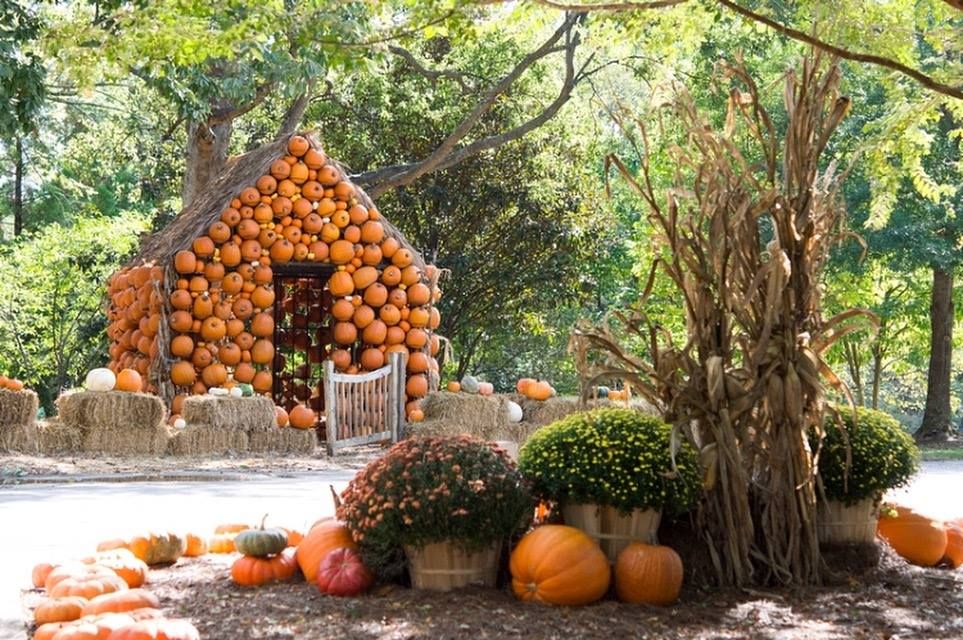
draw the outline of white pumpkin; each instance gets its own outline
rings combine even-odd
[[[478,381],[475,377],[471,376],[465,376],[461,382],[461,390],[464,392],[474,394],[478,394],[480,390],[480,386]]]
[[[211,387],[208,393],[213,396],[222,397],[229,395],[229,390],[221,387]]]
[[[182,418],[177,418],[174,422],[174,428],[178,430],[181,430],[186,428],[186,421]]]
[[[505,406],[508,416],[508,421],[511,423],[518,423],[522,421],[523,417],[523,412],[521,406],[513,401],[507,400]]]
[[[244,392],[240,387],[236,386],[230,389],[230,396],[234,398],[239,398],[243,397]]]
[[[116,377],[113,371],[107,368],[97,368],[88,372],[85,381],[85,388],[89,391],[109,391],[113,390],[116,384]]]

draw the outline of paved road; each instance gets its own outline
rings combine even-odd
[[[0,574],[0,639],[23,638],[19,590],[28,585],[30,569],[36,562],[64,560],[84,555],[93,550],[98,541],[154,528],[181,531],[210,532],[217,524],[225,522],[257,522],[267,512],[274,524],[303,529],[317,519],[334,513],[329,485],[340,491],[355,473],[349,470],[257,479],[211,482],[175,482],[89,483],[66,485],[32,485],[0,488],[0,549],[4,550],[4,566]],[[891,496],[938,519],[963,516],[963,462],[924,463],[922,473],[910,487]]]

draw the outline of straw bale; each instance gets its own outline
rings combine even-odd
[[[0,389],[0,425],[35,425],[39,404],[37,394],[31,390],[12,391],[7,389]]]
[[[262,432],[253,432],[249,434],[248,451],[253,452],[265,452],[310,454],[314,452],[317,442],[317,437],[315,429],[305,429],[285,428]]]
[[[37,426],[34,422],[33,424],[0,424],[0,451],[13,451],[23,453],[37,453],[39,445],[38,440]]]
[[[275,406],[269,398],[258,396],[239,398],[205,395],[186,397],[183,408],[183,417],[188,424],[203,424],[219,430],[235,430],[247,433],[272,430],[276,428]]]
[[[58,418],[54,418],[40,424],[38,430],[38,436],[40,452],[44,454],[63,453],[75,453],[81,450],[83,434],[79,428],[66,424]]]
[[[577,397],[561,396],[553,397],[543,401],[532,400],[521,396],[511,396],[515,401],[519,403],[523,411],[523,421],[543,425],[550,424],[571,414],[583,410]],[[633,409],[651,415],[658,415],[651,405],[640,399],[632,399],[628,406]],[[619,401],[612,401],[603,399],[590,401],[585,408],[586,410],[594,408],[612,406],[626,407],[626,403]]]
[[[483,396],[474,394],[440,391],[429,394],[421,402],[421,407],[425,415],[425,422],[408,425],[411,432],[426,430],[425,423],[429,423],[427,428],[432,429],[435,435],[446,435],[469,434],[488,440],[492,438],[503,424],[507,424],[507,412],[504,399],[497,396]]]
[[[166,452],[171,434],[167,426],[161,423],[150,426],[136,426],[132,425],[124,429],[116,429],[102,428],[98,425],[93,425],[83,438],[82,448],[85,452],[124,455],[159,455]]]
[[[189,424],[184,429],[177,431],[171,439],[168,446],[168,452],[174,455],[184,455],[191,456],[217,454],[241,453],[247,451],[249,442],[248,436],[244,431],[229,429],[217,429],[205,424]]]
[[[164,421],[166,410],[160,398],[147,394],[115,391],[105,392],[94,392],[80,391],[61,395],[57,402],[59,420],[68,425],[80,429],[85,436],[92,430],[125,431],[132,429],[147,429],[153,431],[155,427]]]

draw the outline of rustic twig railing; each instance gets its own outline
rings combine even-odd
[[[403,435],[405,420],[404,404],[405,360],[403,353],[390,353],[389,364],[377,370],[362,374],[344,374],[335,372],[333,361],[326,361],[324,385],[325,395],[327,447],[329,454],[334,455],[341,449],[364,444],[389,440],[396,443]]]

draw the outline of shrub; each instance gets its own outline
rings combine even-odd
[[[695,453],[689,445],[683,444],[675,456],[678,473],[673,476],[670,449],[671,427],[656,418],[631,409],[607,407],[587,412],[573,414],[536,432],[520,450],[519,465],[522,472],[533,484],[534,491],[540,498],[573,503],[591,503],[613,506],[624,512],[650,508],[673,512],[685,511],[694,503],[699,491],[698,464]]]
[[[887,490],[905,485],[916,472],[919,462],[919,451],[912,439],[895,419],[885,413],[856,406],[854,423],[853,410],[847,406],[828,411],[825,426],[826,433],[819,451],[818,472],[827,499],[841,501],[850,505],[868,498],[878,501]],[[816,437],[811,435],[810,442],[815,452],[818,443]],[[847,440],[851,458],[847,469]],[[844,426],[839,425],[834,414],[838,414]]]
[[[350,483],[342,494],[337,517],[344,522],[361,548],[366,564],[382,576],[390,577],[405,545],[418,546],[450,540],[469,551],[486,548],[505,539],[526,526],[534,511],[534,501],[521,475],[506,453],[493,444],[468,436],[408,439],[395,445],[382,457],[368,464]]]

